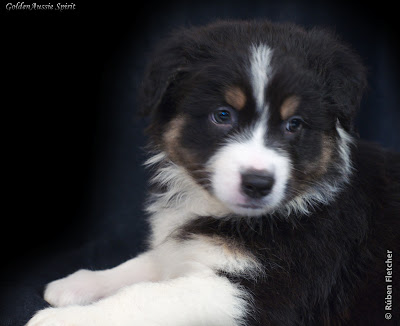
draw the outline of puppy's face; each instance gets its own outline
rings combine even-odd
[[[170,41],[160,53],[168,54],[163,65],[171,66],[164,85],[155,85],[154,80],[147,83],[147,87],[164,87],[158,95],[154,91],[149,106],[153,115],[153,143],[168,156],[169,160],[184,168],[193,179],[232,212],[240,215],[255,216],[289,207],[306,210],[307,203],[326,201],[346,179],[350,172],[350,157],[349,144],[352,119],[365,83],[362,68],[354,56],[325,34],[306,32],[296,27],[277,26],[269,24],[221,23],[206,28],[189,31]],[[161,73],[162,61],[151,66],[149,76]]]

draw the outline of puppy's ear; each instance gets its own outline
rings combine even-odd
[[[153,59],[147,67],[144,76],[139,95],[141,109],[140,113],[144,116],[149,116],[153,117],[165,102],[171,102],[172,98],[171,97],[172,90],[177,84],[185,70],[186,62],[183,52],[183,41],[176,35],[162,42],[153,54]]]
[[[335,51],[333,59],[332,88],[333,99],[338,108],[337,118],[338,118],[341,124],[347,131],[352,132],[354,131],[354,119],[360,107],[361,101],[367,85],[366,70],[362,64],[360,58],[348,49],[344,47]]]
[[[367,86],[366,70],[362,63],[361,59],[351,48],[344,44],[331,32],[324,30],[315,31],[317,38],[323,42],[317,45],[321,57],[322,52],[323,59],[319,62],[323,62],[319,68],[321,73],[324,77],[328,92],[325,97],[328,103],[332,104],[333,112],[347,132],[354,132],[354,119],[360,106],[363,95]]]

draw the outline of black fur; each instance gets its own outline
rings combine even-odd
[[[387,152],[375,146],[360,142],[354,152],[354,163],[357,168],[351,183],[331,205],[321,207],[308,216],[292,216],[284,220],[265,216],[255,221],[243,219],[234,216],[230,219],[219,220],[212,217],[202,217],[185,226],[179,235],[183,239],[190,238],[193,234],[214,235],[225,237],[230,245],[239,246],[245,251],[249,251],[262,261],[265,268],[265,275],[256,280],[243,276],[231,275],[220,272],[232,281],[246,287],[254,297],[255,307],[255,314],[248,317],[247,325],[384,325],[386,286],[385,282],[387,249],[398,253],[400,249],[398,236],[400,228],[400,155]],[[393,305],[392,313],[394,320],[400,320],[400,310]],[[400,283],[398,279],[394,280],[394,293],[400,293]],[[394,269],[398,270],[400,265],[397,259]]]
[[[220,22],[207,27],[179,30],[161,45],[146,73],[142,93],[143,111],[152,117],[150,132],[152,146],[157,150],[166,150],[163,136],[168,129],[170,121],[179,115],[186,115],[185,123],[176,140],[176,162],[192,172],[201,167],[222,143],[220,139],[229,136],[210,129],[206,121],[199,118],[209,113],[210,108],[224,104],[218,90],[229,84],[238,85],[247,95],[247,107],[239,113],[243,125],[232,131],[237,133],[257,119],[249,84],[243,76],[243,68],[249,46],[259,40],[274,48],[274,75],[266,94],[272,112],[270,133],[268,138],[271,145],[282,149],[289,153],[298,172],[291,184],[292,189],[308,191],[307,185],[314,180],[329,183],[340,177],[337,159],[338,136],[335,127],[337,119],[349,134],[355,136],[353,123],[366,83],[365,71],[358,57],[329,32],[316,29],[308,31],[294,25],[263,22]],[[352,173],[337,197],[328,204],[317,205],[310,215],[285,217],[268,214],[251,220],[233,215],[222,220],[209,216],[200,217],[181,228],[175,236],[183,241],[197,234],[222,237],[227,242],[245,252],[251,252],[265,267],[257,279],[218,271],[222,275],[246,288],[253,297],[255,312],[247,317],[247,325],[384,325],[386,286],[385,279],[387,250],[394,252],[393,298],[393,320],[400,321],[399,300],[399,272],[400,188],[400,156],[358,140],[351,148]],[[300,109],[310,125],[302,139],[281,139],[281,122],[277,112],[284,99],[294,94],[301,96]],[[324,146],[323,135],[335,152],[324,174],[317,169],[307,171],[309,165],[320,158]],[[295,196],[288,189],[287,200]],[[184,155],[190,151],[190,160]]]
[[[209,77],[215,74],[219,75],[220,83],[229,82],[243,83],[243,65],[246,60],[248,47],[253,43],[264,42],[274,48],[280,61],[273,66],[280,67],[276,87],[279,87],[279,78],[285,86],[286,94],[281,94],[281,98],[296,92],[296,87],[302,86],[302,93],[306,82],[309,96],[315,93],[321,85],[325,85],[318,99],[323,101],[323,105],[330,105],[347,130],[354,128],[352,122],[366,86],[365,69],[360,63],[358,56],[340,43],[335,35],[326,30],[318,29],[307,31],[296,25],[288,24],[273,24],[267,21],[241,22],[218,22],[202,28],[183,29],[175,32],[161,44],[155,52],[153,61],[147,68],[140,94],[143,113],[153,115],[153,130],[169,119],[178,108],[178,104],[187,90],[194,89],[190,82],[199,81],[193,76],[198,74]],[[293,77],[293,71],[298,73]],[[215,80],[208,78],[208,82]]]

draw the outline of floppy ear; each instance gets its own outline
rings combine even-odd
[[[185,57],[183,53],[183,42],[175,36],[168,39],[158,47],[154,54],[153,59],[147,67],[144,76],[139,95],[141,107],[141,114],[145,116],[149,116],[153,117],[164,103],[166,99],[172,100],[169,95],[173,87],[176,86],[181,74],[185,71],[186,63]]]
[[[358,111],[365,90],[367,85],[366,70],[362,64],[360,58],[345,47],[341,47],[333,52],[332,64],[331,87],[333,99],[338,109],[337,116],[342,126],[349,132],[354,132],[354,119]]]
[[[334,111],[333,113],[346,131],[354,133],[354,119],[359,109],[362,97],[367,86],[366,70],[361,61],[360,57],[340,41],[337,36],[330,32],[325,30],[313,30],[312,35],[317,42],[314,46],[317,50],[313,59],[320,62],[319,68],[320,74],[324,76],[324,82],[327,88],[326,101],[331,104]]]

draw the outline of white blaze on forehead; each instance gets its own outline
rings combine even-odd
[[[266,45],[261,44],[259,45],[253,45],[250,50],[250,76],[257,108],[257,110],[261,110],[264,108],[264,104],[265,98],[264,99],[265,89],[266,85],[270,76],[271,70],[270,64],[272,55],[272,50]]]

